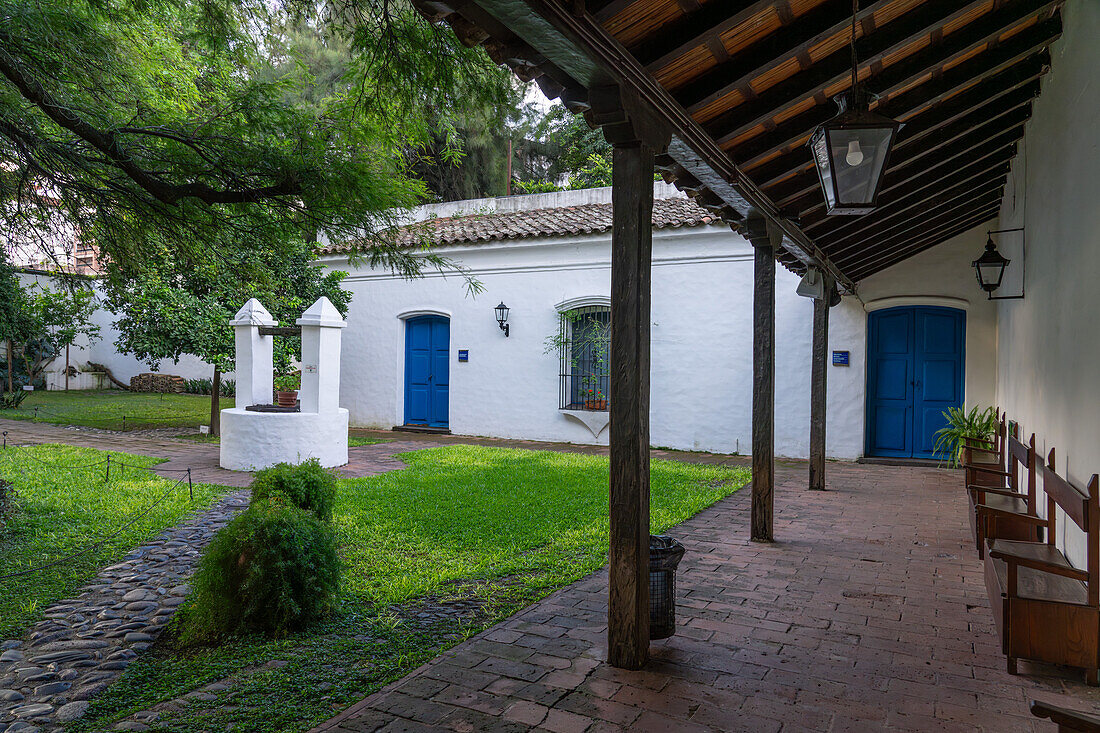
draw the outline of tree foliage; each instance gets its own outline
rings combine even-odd
[[[317,237],[362,242],[376,260],[405,274],[415,274],[423,263],[410,252],[390,245],[382,233],[394,222],[394,210],[416,204],[425,193],[423,183],[408,175],[404,154],[443,137],[450,155],[459,155],[457,121],[471,111],[506,102],[515,84],[479,50],[462,47],[449,32],[424,22],[405,0],[367,0],[323,5],[323,16],[303,0],[274,5],[262,0],[0,0],[0,208],[8,232],[35,232],[60,209],[124,273],[159,247],[168,247],[185,259],[204,262],[222,255],[218,245],[238,238],[268,248]],[[326,31],[314,34],[315,48],[285,42],[302,26]]]

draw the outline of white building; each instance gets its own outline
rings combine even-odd
[[[600,371],[599,333],[610,302],[610,188],[462,202],[423,207],[417,213],[426,232],[436,251],[466,269],[485,289],[471,296],[461,275],[430,272],[411,282],[385,272],[350,265],[338,247],[329,247],[321,260],[326,266],[351,272],[344,285],[353,293],[344,345],[341,405],[350,410],[351,425],[378,428],[413,425],[481,436],[607,444],[606,370]],[[943,409],[950,404],[992,405],[996,398],[996,310],[976,284],[970,262],[982,252],[985,228],[962,235],[861,282],[859,297],[847,296],[831,315],[827,454],[844,459],[866,454],[927,457]],[[730,453],[750,451],[751,424],[753,251],[749,243],[670,186],[658,183],[654,210],[651,393],[651,440],[655,446]],[[804,458],[808,453],[812,301],[794,294],[799,278],[780,267],[777,272],[776,454]],[[935,377],[948,395],[908,388],[908,405],[888,404],[890,356],[880,342],[870,344],[881,357],[868,369],[868,323],[880,319],[884,335],[899,323],[910,329],[907,360]],[[590,332],[589,344],[554,343],[565,315],[566,329]],[[930,356],[916,347],[927,329],[927,338],[944,340],[950,353]],[[509,307],[507,336],[499,326],[493,309],[501,302]]]

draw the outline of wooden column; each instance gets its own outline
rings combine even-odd
[[[826,407],[827,391],[828,345],[828,328],[831,293],[832,287],[827,283],[825,297],[814,299],[811,385],[810,444],[809,479],[809,490],[825,490]]]
[[[649,438],[650,300],[654,150],[641,143],[615,146],[613,154],[613,214],[611,292],[610,470],[610,592],[609,596],[608,661],[614,666],[629,669],[640,669],[648,659],[649,631]]]
[[[769,542],[773,540],[774,471],[774,363],[775,341],[775,242],[766,223],[761,220],[750,219],[745,233],[754,248],[753,368],[751,537],[752,541]]]

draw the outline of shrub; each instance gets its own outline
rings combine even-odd
[[[255,632],[277,637],[302,628],[326,615],[334,606],[339,587],[339,562],[333,530],[310,513],[290,505],[284,496],[276,496],[253,504],[218,533],[203,557],[194,578],[193,603],[183,619],[182,638],[187,643],[211,641],[233,634]]]
[[[284,494],[298,508],[312,512],[323,521],[331,521],[336,491],[336,479],[334,475],[320,466],[319,462],[314,458],[298,465],[282,463],[258,472],[251,485],[252,502],[256,502],[269,498],[278,493]]]
[[[200,378],[198,379],[188,379],[185,383],[185,392],[191,394],[210,395],[212,392],[212,380],[208,378]],[[220,382],[220,395],[224,397],[235,397],[235,380],[229,379],[222,379]]]
[[[989,407],[981,410],[976,406],[968,413],[961,407],[951,407],[942,413],[946,421],[946,425],[935,433],[934,452],[945,456],[953,467],[960,465],[967,439],[989,440],[995,435],[998,425],[998,416],[995,408]]]

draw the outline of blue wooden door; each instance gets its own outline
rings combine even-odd
[[[876,456],[934,458],[935,433],[945,424],[942,412],[952,406],[961,406],[964,394],[964,371],[965,313],[954,309],[935,307],[901,307],[876,311],[870,314],[868,328],[867,441],[867,454]]]
[[[406,320],[405,389],[405,424],[444,428],[449,425],[449,320],[439,316],[423,316]]]

